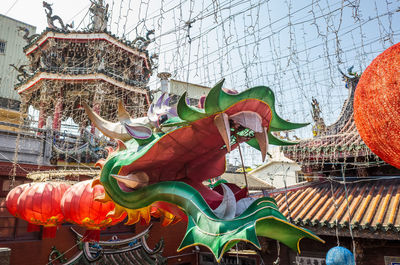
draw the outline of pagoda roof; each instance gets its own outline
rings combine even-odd
[[[112,240],[108,241],[100,241],[96,243],[83,242],[82,249],[74,256],[67,261],[64,261],[63,264],[70,265],[74,264],[89,263],[116,265],[122,264],[143,265],[150,265],[165,264],[165,258],[163,258],[161,254],[164,246],[162,239],[156,246],[154,250],[148,247],[146,240],[151,226],[142,232],[132,237],[120,240],[114,236]],[[82,240],[83,236],[79,233],[71,228],[79,240]],[[53,249],[53,250],[49,257],[57,250]]]
[[[369,148],[365,145],[358,132],[355,124],[353,106],[355,89],[360,76],[354,73],[351,77],[344,75],[342,72],[347,87],[349,91],[348,96],[343,105],[338,118],[332,125],[327,126],[321,130],[320,134],[310,139],[301,140],[298,145],[286,146],[282,148],[286,156],[299,162],[306,160],[326,160],[350,157],[368,156],[373,154]]]
[[[136,55],[148,60],[148,51],[144,49],[142,50],[136,47],[132,46],[132,44],[129,40],[119,38],[115,35],[107,31],[103,32],[92,32],[81,30],[83,31],[65,31],[57,29],[46,28],[41,34],[30,43],[24,47],[24,51],[27,56],[36,50],[37,50],[39,46],[43,45],[47,40],[52,39],[59,39],[75,41],[96,40],[103,40],[128,52]]]
[[[375,235],[380,232],[385,234],[384,238],[400,239],[400,192],[400,182],[399,175],[385,178],[375,177],[357,179],[354,181],[349,180],[345,183],[339,179],[331,179],[331,181],[313,182],[302,185],[290,187],[286,190],[270,191],[270,194],[276,201],[280,211],[290,220],[296,224],[310,228],[317,233],[324,227],[329,229],[337,227],[343,229],[347,228],[347,233],[350,223],[354,232],[361,235],[363,231],[366,232],[376,231]]]
[[[96,80],[100,80],[125,89],[131,91],[139,93],[146,94],[146,90],[143,89],[143,84],[138,83],[139,86],[131,85],[128,84],[121,79],[121,81],[116,79],[114,76],[106,71],[100,70],[92,73],[73,74],[54,73],[37,71],[34,75],[30,77],[23,83],[18,84],[15,88],[19,94],[23,93],[35,87],[35,84],[42,80],[46,80],[81,81]]]

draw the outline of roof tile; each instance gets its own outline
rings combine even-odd
[[[348,198],[346,199],[344,184],[335,181],[331,183],[327,181],[316,183],[312,183],[307,186],[299,188],[295,190],[281,190],[271,195],[277,200],[278,206],[280,210],[287,218],[291,217],[291,219],[300,224],[308,224],[312,226],[319,225],[325,225],[329,227],[335,227],[337,218],[337,224],[342,227],[347,227],[350,221],[353,227],[360,229],[382,230],[400,231],[400,180],[373,178],[375,179],[365,179],[361,182],[347,182]],[[288,204],[290,211],[290,217],[287,207]]]

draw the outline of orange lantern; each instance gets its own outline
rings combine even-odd
[[[86,181],[78,182],[69,188],[65,193],[61,201],[61,209],[67,221],[84,227],[87,229],[82,240],[86,242],[93,241],[99,241],[100,235],[100,230],[118,223],[125,219],[126,213],[116,217],[110,216],[108,214],[109,212],[114,210],[115,206],[113,202],[102,203],[94,200],[95,198],[105,193],[103,186],[97,185],[92,188],[92,183],[91,179]]]
[[[400,111],[400,42],[387,49],[373,60],[363,73],[359,81],[355,92],[354,101],[354,118],[359,134],[365,143],[375,154],[388,163],[400,169],[400,123],[399,119]]]
[[[27,221],[29,223],[38,226],[43,225],[43,238],[54,238],[58,227],[63,221],[64,217],[61,211],[60,204],[61,199],[64,193],[70,186],[69,184],[58,182],[39,182],[37,183],[33,183],[25,188],[19,197],[17,203],[17,212],[19,217]]]

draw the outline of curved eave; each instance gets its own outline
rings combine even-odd
[[[39,72],[32,77],[23,84],[15,88],[19,94],[38,88],[34,88],[35,84],[42,80],[48,80],[79,81],[102,80],[115,86],[120,87],[127,90],[143,94],[146,94],[146,90],[144,88],[127,85],[126,83],[116,80],[106,75],[101,73],[89,74],[83,74],[71,75],[59,74],[43,72]]]
[[[64,39],[77,41],[78,40],[103,40],[108,42],[113,45],[118,47],[130,53],[141,57],[147,61],[148,60],[146,52],[137,50],[139,49],[130,47],[127,45],[106,33],[103,32],[99,33],[90,33],[72,32],[66,33],[49,31],[45,31],[32,43],[24,49],[25,54],[28,55],[37,49],[38,49],[38,45],[40,46],[45,43],[49,39]]]

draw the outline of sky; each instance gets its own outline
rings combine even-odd
[[[326,124],[331,124],[338,118],[342,105],[348,94],[338,68],[344,71],[353,65],[353,71],[361,73],[377,55],[400,40],[400,0],[311,0],[307,1],[285,0],[178,0],[108,0],[110,14],[109,29],[119,37],[132,40],[137,36],[144,36],[148,30],[155,29],[155,40],[149,47],[150,54],[155,53],[159,55],[159,62],[158,72],[168,71],[172,73],[172,78],[208,86],[212,86],[222,78],[226,78],[225,87],[233,88],[240,91],[253,86],[264,85],[268,86],[275,92],[277,112],[284,118],[294,122],[312,122],[310,101],[315,97],[319,102]],[[46,26],[46,16],[40,0],[1,0],[0,13],[38,27],[37,32],[44,30]],[[75,28],[85,28],[89,22],[88,9],[90,5],[90,0],[53,0],[53,14],[59,15],[66,23],[74,22]],[[290,134],[303,138],[311,137],[311,125]],[[159,85],[157,78],[152,77],[149,85],[151,89],[157,89]]]

